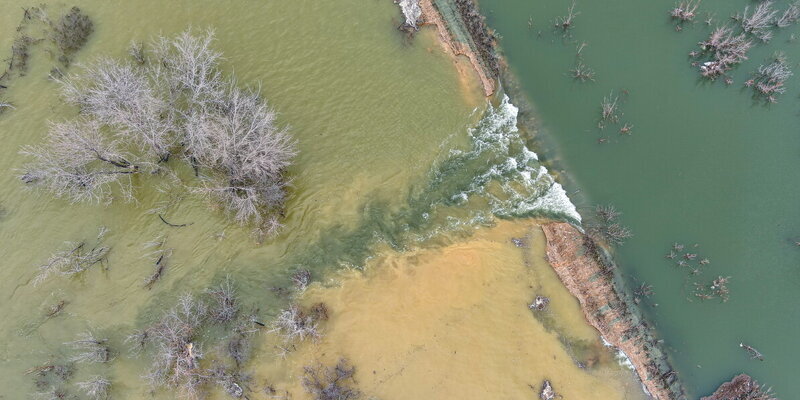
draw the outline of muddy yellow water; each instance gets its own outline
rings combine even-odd
[[[472,238],[435,249],[386,254],[371,261],[366,272],[339,274],[336,285],[329,287],[316,286],[305,294],[304,301],[310,303],[324,302],[330,310],[330,320],[323,325],[323,338],[303,346],[278,365],[261,366],[261,370],[277,390],[301,395],[300,378],[303,366],[318,363],[333,365],[340,358],[347,358],[357,369],[355,380],[363,393],[382,399],[483,399],[496,398],[521,399],[537,397],[543,381],[548,378],[564,399],[637,399],[641,391],[628,370],[620,367],[600,342],[597,333],[585,324],[576,300],[561,286],[543,256],[544,237],[534,222],[503,222],[496,227],[479,230]],[[538,318],[527,306],[535,295],[548,295],[552,306]],[[528,248],[518,248],[510,241],[511,237],[524,238]]]
[[[17,399],[38,391],[26,369],[53,362],[65,362],[75,353],[63,344],[87,330],[109,340],[114,360],[105,364],[78,364],[75,376],[63,387],[77,395],[75,383],[98,373],[112,380],[112,396],[119,399],[174,398],[173,392],[148,388],[141,376],[148,371],[148,354],[132,357],[122,339],[133,330],[150,323],[182,293],[197,293],[230,275],[244,304],[258,310],[259,318],[268,323],[290,300],[271,289],[287,286],[292,271],[308,268],[317,281],[341,280],[341,287],[311,289],[304,301],[323,299],[334,309],[322,343],[306,346],[284,363],[267,343],[255,347],[246,369],[255,369],[297,390],[297,368],[308,357],[342,354],[355,362],[364,391],[395,398],[459,398],[462,392],[479,399],[494,390],[527,399],[545,376],[563,393],[586,393],[587,387],[619,399],[629,386],[609,378],[622,372],[593,367],[612,362],[547,268],[542,267],[540,238],[526,254],[508,245],[507,234],[525,234],[530,228],[515,225],[471,239],[463,232],[424,246],[427,250],[405,254],[418,246],[406,237],[430,238],[442,229],[427,220],[436,197],[450,199],[450,192],[428,183],[437,165],[446,165],[464,181],[471,172],[442,162],[455,150],[469,148],[468,129],[479,121],[487,107],[474,78],[459,72],[441,50],[432,30],[422,29],[411,44],[395,28],[401,20],[392,1],[238,1],[82,0],[67,3],[46,1],[46,10],[55,16],[75,4],[93,19],[96,30],[65,73],[79,72],[77,65],[105,56],[123,58],[131,40],[144,41],[156,34],[171,35],[189,28],[214,28],[225,73],[235,73],[240,85],[260,85],[262,93],[297,138],[300,153],[289,174],[293,180],[282,234],[258,244],[246,228],[235,225],[206,201],[183,190],[158,191],[158,177],[137,182],[134,203],[115,202],[109,205],[71,204],[25,188],[17,177],[26,160],[18,149],[42,141],[48,122],[74,117],[78,111],[62,104],[48,72],[57,64],[46,41],[32,48],[27,75],[13,78],[1,96],[17,108],[0,115],[0,381],[0,398]],[[37,268],[66,241],[92,241],[101,225],[109,229],[103,243],[111,248],[107,263],[72,278],[54,277],[35,287],[32,282]],[[0,51],[8,55],[24,8],[42,3],[13,0],[0,12]],[[163,276],[149,291],[143,281],[154,272],[154,260],[143,245],[158,238],[166,238],[165,248],[173,249]],[[552,314],[535,320],[525,306],[537,290],[553,296]],[[337,275],[342,267],[369,269],[365,276]],[[63,300],[66,306],[58,316],[46,319],[47,309]],[[261,398],[259,380],[253,381],[251,398]],[[209,355],[217,350],[212,332],[207,337]],[[188,225],[179,229],[160,222],[159,213],[172,223]],[[586,364],[591,372],[576,368],[576,361]],[[398,393],[401,384],[414,393]]]

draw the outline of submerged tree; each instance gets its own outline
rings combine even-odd
[[[110,201],[118,192],[126,199],[133,199],[134,186],[132,178],[166,170],[172,156],[179,157],[193,168],[201,183],[191,189],[215,199],[241,224],[253,224],[265,234],[275,234],[281,225],[276,217],[282,213],[288,182],[284,174],[296,153],[295,141],[285,128],[277,123],[275,113],[261,97],[257,89],[240,89],[232,77],[224,77],[217,66],[222,55],[212,49],[213,35],[210,31],[197,37],[188,31],[173,38],[156,38],[146,53],[140,46],[133,49],[136,65],[111,59],[102,59],[84,68],[82,75],[62,80],[64,100],[80,108],[81,116],[69,121],[52,123],[45,144],[23,148],[23,152],[32,158],[21,176],[22,181],[71,201]]]

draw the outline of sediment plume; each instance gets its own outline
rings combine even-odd
[[[656,400],[684,399],[683,389],[678,381],[676,372],[672,369],[637,309],[621,288],[621,284],[615,274],[610,260],[601,250],[587,244],[589,239],[573,225],[561,222],[553,222],[541,226],[547,241],[546,253],[549,262],[571,294],[577,298],[588,322],[597,329],[605,340],[624,354],[632,365],[647,392]]]
[[[778,400],[771,393],[770,388],[765,388],[751,377],[745,374],[741,374],[734,377],[731,381],[723,383],[712,395],[700,398],[700,400]]]
[[[453,57],[460,56],[467,57],[480,80],[486,97],[491,96],[496,90],[499,71],[499,64],[494,47],[495,40],[488,30],[482,16],[477,11],[477,7],[472,0],[460,0],[454,1],[438,0],[419,0],[419,6],[422,12],[420,25],[432,25],[436,27],[440,41],[446,53]]]

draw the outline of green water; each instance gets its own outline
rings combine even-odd
[[[769,44],[754,47],[749,60],[732,72],[735,83],[728,88],[720,81],[711,84],[700,79],[687,54],[711,31],[703,22],[706,11],[715,14],[714,23],[727,22],[730,16],[752,1],[702,2],[698,22],[676,33],[667,13],[675,5],[672,0],[599,2],[579,1],[572,38],[565,40],[551,29],[553,18],[564,14],[570,3],[564,0],[481,0],[488,24],[497,30],[512,73],[517,76],[526,95],[534,104],[542,136],[558,150],[546,154],[574,178],[570,190],[582,189],[571,196],[585,215],[594,203],[613,203],[624,212],[622,219],[636,235],[617,251],[618,264],[632,284],[644,281],[654,286],[655,296],[645,305],[691,398],[708,394],[736,373],[744,372],[771,386],[782,399],[800,394],[800,381],[794,378],[800,348],[797,342],[800,320],[797,292],[800,281],[800,250],[791,240],[800,236],[798,199],[800,195],[800,133],[798,121],[800,79],[794,76],[777,104],[767,106],[753,101],[750,90],[741,87],[752,71],[776,50],[783,50],[794,67],[800,62],[800,43],[790,40],[790,34],[800,34],[798,25],[780,31]],[[732,276],[730,301],[722,305],[718,300],[699,302],[685,288],[686,274],[663,257],[674,241],[681,242],[712,261],[703,277]],[[631,137],[618,134],[619,126],[599,131],[600,101],[610,90],[628,90],[621,120],[635,125]],[[578,83],[566,75],[573,64],[577,43],[586,42],[583,60],[596,71],[596,82]],[[742,341],[759,349],[767,359],[763,362],[752,360],[737,346]],[[608,143],[598,144],[599,137],[608,137]],[[528,27],[529,17],[533,18],[533,30]]]

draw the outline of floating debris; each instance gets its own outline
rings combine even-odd
[[[551,300],[547,297],[539,295],[537,295],[533,302],[529,305],[529,309],[537,311],[541,311],[545,310],[548,306]]]
[[[751,359],[757,359],[764,362],[764,358],[762,354],[757,350],[751,346],[747,345],[741,342],[738,346],[744,349],[751,355]]]
[[[545,379],[542,385],[542,389],[539,396],[541,400],[551,400],[555,399],[557,395],[552,387],[550,381],[546,380]]]

